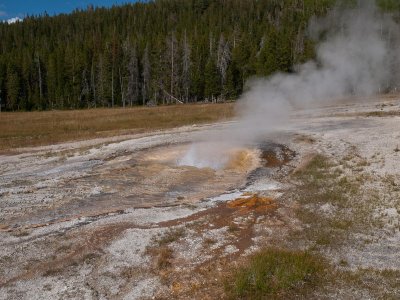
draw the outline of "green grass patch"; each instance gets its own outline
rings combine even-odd
[[[325,277],[327,263],[321,258],[313,255],[307,252],[276,249],[264,249],[250,258],[247,264],[235,270],[225,286],[226,291],[229,299],[285,299],[295,294],[304,294],[317,286],[322,285]]]

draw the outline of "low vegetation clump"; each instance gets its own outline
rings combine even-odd
[[[400,115],[400,111],[375,111],[371,112],[365,113],[363,114],[367,117],[391,117],[398,116]]]
[[[165,269],[170,267],[171,265],[171,261],[173,257],[173,251],[171,248],[167,247],[163,247],[159,249],[157,259],[157,268],[160,269]]]
[[[226,291],[231,299],[274,299],[279,298],[286,299],[299,294],[303,295],[313,287],[323,284],[326,265],[322,259],[306,252],[300,251],[292,251],[276,249],[264,249],[252,257],[247,264],[237,269],[229,280],[226,286]]]
[[[174,255],[174,251],[172,247],[169,246],[173,243],[176,242],[185,237],[186,232],[184,227],[179,227],[177,228],[172,228],[163,233],[163,234],[153,238],[151,245],[147,247],[146,251],[148,255],[152,256],[154,258],[155,266],[157,270],[163,270],[167,269],[171,267]]]
[[[177,228],[170,229],[166,232],[159,238],[156,240],[156,244],[157,244],[160,246],[165,246],[177,241],[182,238],[186,235],[185,228],[181,227]]]

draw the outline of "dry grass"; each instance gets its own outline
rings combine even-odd
[[[160,129],[164,129],[187,125],[207,123],[231,119],[234,115],[234,103],[208,104],[155,107],[139,107],[123,109],[100,109],[63,111],[0,113],[0,151],[11,150],[19,147],[40,146],[70,141],[112,136],[131,133],[137,133]]]
[[[387,117],[400,116],[400,111],[372,111],[374,112],[370,112],[363,114],[367,117]]]
[[[332,116],[339,117],[383,117],[381,118],[388,117],[393,117],[400,116],[400,112],[399,110],[383,111],[382,110],[380,111],[360,112],[340,113],[333,114]]]
[[[209,247],[214,244],[217,243],[217,240],[216,240],[212,238],[206,238],[203,240],[203,244],[206,248]]]
[[[162,247],[158,250],[157,261],[157,268],[160,269],[164,269],[169,268],[172,264],[171,262],[173,258],[173,251],[171,248],[167,247]]]
[[[151,245],[147,245],[146,254],[151,256],[154,258],[155,268],[157,270],[163,270],[167,269],[171,267],[174,254],[173,250],[169,245],[176,242],[185,237],[186,233],[184,226],[177,228],[171,228],[165,232],[161,235],[152,238]]]
[[[185,228],[181,227],[173,229],[170,229],[166,232],[160,237],[154,241],[153,242],[157,245],[161,247],[161,246],[165,246],[177,241],[185,236],[186,234]]]
[[[232,222],[232,223],[229,224],[228,228],[228,232],[230,233],[234,233],[240,231],[240,227],[236,224]]]

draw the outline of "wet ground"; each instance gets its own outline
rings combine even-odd
[[[269,149],[269,157],[260,157],[258,149],[242,149],[233,154],[231,160],[226,167],[220,170],[214,170],[210,168],[199,168],[188,166],[178,166],[177,162],[187,151],[189,144],[179,144],[171,146],[157,147],[131,153],[121,152],[101,160],[97,159],[91,159],[84,161],[74,162],[75,155],[70,158],[58,157],[49,159],[38,156],[38,161],[42,160],[41,169],[29,172],[4,173],[1,178],[4,183],[1,189],[2,205],[4,209],[1,218],[1,227],[3,231],[13,231],[41,226],[41,224],[57,223],[82,217],[93,217],[122,211],[129,209],[160,207],[168,207],[194,203],[206,198],[216,196],[246,184],[248,173],[258,168],[260,164],[276,164],[281,158],[283,164],[288,161],[286,156],[279,158],[281,145],[272,145]],[[275,148],[279,150],[276,156],[272,155]]]

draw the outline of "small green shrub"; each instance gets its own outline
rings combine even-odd
[[[323,277],[325,264],[323,260],[306,252],[275,249],[266,249],[254,255],[246,265],[234,271],[232,276],[225,286],[228,298],[235,299],[267,299],[286,298],[295,293],[304,293],[307,289],[320,284]]]

